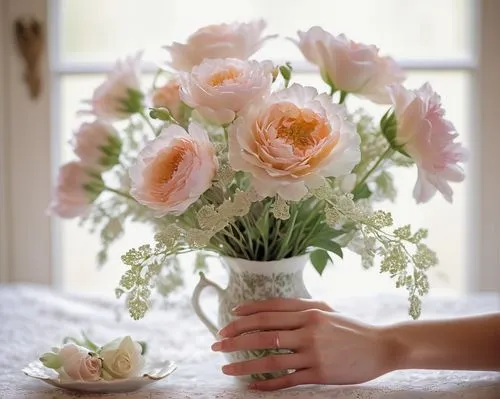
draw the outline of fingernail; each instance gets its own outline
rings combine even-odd
[[[231,311],[233,314],[238,315],[240,314],[241,310],[241,306],[237,306],[233,308],[232,307]]]
[[[231,373],[233,368],[232,369],[231,365],[224,365],[222,368],[222,372],[226,374],[229,373]]]
[[[212,350],[215,351],[220,351],[222,348],[222,346],[220,342],[215,342],[211,347]]]
[[[227,335],[227,331],[225,327],[223,328],[220,330],[219,330],[217,334],[222,337],[226,337]]]

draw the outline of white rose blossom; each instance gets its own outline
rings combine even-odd
[[[108,380],[110,379],[127,378],[140,376],[144,365],[144,358],[142,355],[142,348],[140,344],[134,341],[128,336],[122,338],[118,338],[103,346],[98,355],[102,358],[103,378]]]

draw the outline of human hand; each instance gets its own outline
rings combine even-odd
[[[394,356],[389,342],[384,336],[382,328],[364,324],[336,313],[326,304],[309,300],[277,298],[263,301],[250,302],[237,307],[234,312],[239,318],[226,326],[218,333],[224,338],[211,346],[214,351],[229,352],[244,350],[269,349],[290,349],[293,354],[271,355],[263,358],[225,365],[221,370],[228,375],[236,376],[292,369],[296,371],[290,374],[270,380],[252,382],[251,388],[263,390],[275,390],[303,384],[354,384],[368,381],[393,370]]]

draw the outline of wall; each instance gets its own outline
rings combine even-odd
[[[7,154],[7,122],[6,113],[8,93],[6,91],[6,63],[4,62],[6,55],[6,50],[5,45],[7,34],[7,16],[6,9],[8,3],[4,1],[0,1],[0,282],[9,281],[9,253],[8,236],[9,226],[7,192],[8,194],[7,183],[7,167],[8,163]]]
[[[1,24],[3,44],[0,66],[0,76],[4,76],[0,90],[8,101],[1,101],[2,113],[0,119],[3,123],[1,134],[0,153],[2,175],[0,217],[1,232],[0,241],[0,281],[17,281],[50,284],[52,276],[51,258],[51,221],[44,212],[50,200],[51,181],[50,146],[50,88],[47,47],[44,51],[44,57],[41,63],[41,73],[43,85],[40,97],[35,100],[31,99],[23,79],[24,63],[18,53],[12,33],[13,23],[17,18],[35,18],[47,27],[47,0],[0,0],[0,18],[4,19]]]

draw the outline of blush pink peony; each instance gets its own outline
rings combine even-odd
[[[158,137],[149,143],[140,153],[136,162],[129,170],[131,181],[131,195],[140,203],[154,210],[155,216],[159,217],[169,214],[181,214],[193,203],[210,187],[218,167],[215,149],[209,139],[207,132],[199,125],[195,123],[191,123],[188,128],[189,134],[182,127],[173,124],[165,128]]]
[[[362,96],[374,102],[382,104],[390,103],[390,98],[386,89],[387,85],[402,82],[405,78],[402,70],[391,57],[380,57],[378,47],[355,42],[349,39],[344,35],[334,36],[317,26],[311,28],[306,32],[298,32],[299,40],[293,40],[297,45],[307,60],[319,67],[322,76],[325,81],[334,85],[335,89]]]
[[[204,118],[208,121],[220,125],[227,124],[233,121],[237,113],[252,101],[259,100],[270,94],[272,79],[272,64],[268,62],[260,63],[256,61],[244,61],[236,59],[207,59],[189,73],[181,73],[181,98],[186,104],[195,109]]]
[[[315,187],[324,183],[324,177],[338,177],[349,174],[354,167],[360,160],[360,138],[353,123],[348,122],[344,106],[335,104],[327,94],[318,94],[316,89],[295,84],[289,88],[276,93],[260,104],[253,105],[235,121],[229,130],[229,159],[231,166],[235,169],[249,172],[252,176],[252,183],[256,191],[263,196],[272,196],[278,194],[286,200],[298,201],[308,193],[308,187]]]
[[[102,180],[98,177],[93,176],[81,162],[73,161],[64,165],[60,168],[56,186],[54,191],[53,198],[48,210],[49,214],[54,214],[64,218],[72,218],[84,215],[89,209],[90,205],[102,190]]]
[[[449,182],[461,182],[465,177],[463,169],[457,163],[466,161],[467,153],[460,143],[455,142],[457,135],[454,125],[444,117],[445,112],[441,106],[441,101],[439,95],[433,91],[430,85],[427,83],[417,90],[409,90],[400,85],[391,86],[388,90],[392,99],[397,126],[395,144],[403,148],[405,152],[414,159],[418,168],[418,177],[413,194],[418,204],[429,201],[438,190],[447,201],[451,202],[453,193]]]
[[[99,86],[95,90],[91,100],[86,101],[91,107],[90,113],[100,118],[108,120],[119,120],[127,118],[133,113],[137,112],[141,107],[140,62],[141,53],[133,57],[128,57],[123,60],[119,60],[112,71],[108,75],[106,80]],[[134,97],[135,98],[131,98],[132,91]]]
[[[83,123],[75,133],[72,142],[74,152],[79,158],[82,164],[96,170],[101,169],[106,169],[115,165],[119,162],[119,157],[121,146],[121,142],[118,134],[116,130],[112,125],[100,120],[97,120],[91,123]]]
[[[170,46],[165,47],[169,52],[171,57],[171,61],[170,65],[175,69],[181,71],[190,71],[193,67],[198,65],[205,59],[232,58],[246,60],[258,50],[259,50],[265,41],[276,36],[261,36],[267,24],[262,20],[246,23],[238,23],[211,25],[201,28],[191,35],[185,44],[175,42]]]
[[[184,105],[180,97],[180,84],[178,78],[171,78],[168,82],[154,90],[151,96],[151,102],[154,107],[162,107],[168,109],[175,120],[182,122],[184,118]]]

